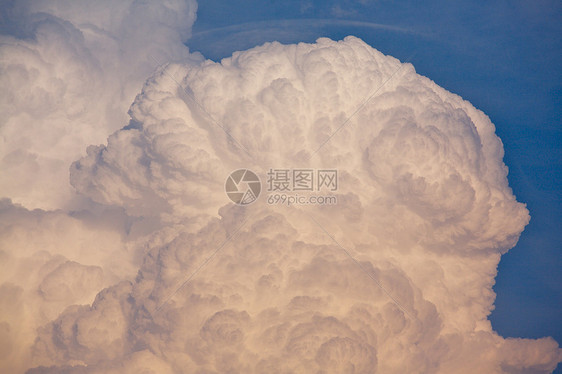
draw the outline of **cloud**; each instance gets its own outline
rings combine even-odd
[[[90,303],[99,291],[123,279],[133,277],[140,263],[140,247],[133,248],[136,238],[143,235],[146,222],[132,221],[119,209],[98,206],[76,195],[69,183],[69,165],[84,154],[87,145],[104,143],[108,135],[126,124],[128,108],[147,77],[159,63],[172,60],[197,61],[201,57],[190,53],[183,43],[189,37],[197,6],[194,1],[170,1],[165,3],[130,1],[113,2],[63,1],[3,1],[0,25],[0,81],[3,88],[0,97],[0,188],[0,252],[1,259],[0,296],[2,303],[0,322],[2,349],[0,371],[18,373],[29,367],[30,349],[37,335],[36,329],[54,319],[69,305]]]
[[[491,373],[550,372],[562,358],[561,350],[552,338],[520,339],[498,337],[487,318],[495,300],[492,288],[500,256],[513,246],[530,218],[523,204],[517,202],[508,185],[502,145],[489,118],[467,102],[415,73],[414,67],[384,55],[353,36],[338,42],[327,39],[293,45],[267,43],[218,62],[206,61],[183,46],[195,19],[195,1],[141,2],[96,2],[52,0],[7,2],[1,27],[0,68],[2,72],[0,172],[6,177],[0,183],[0,229],[0,371],[19,373],[215,373],[234,372],[257,373]],[[225,178],[234,169],[251,168],[265,181],[268,169],[275,168],[336,168],[340,174],[337,206],[267,206],[264,197],[247,207],[232,206],[223,192]]]
[[[131,217],[154,222],[136,244],[144,253],[136,278],[117,282],[99,293],[92,305],[71,306],[40,329],[33,349],[31,373],[135,371],[140,365],[151,366],[158,372],[399,373],[488,373],[551,372],[562,357],[561,351],[554,339],[505,339],[496,334],[487,318],[494,305],[493,285],[500,256],[513,246],[530,218],[525,206],[517,202],[508,185],[502,145],[489,118],[469,103],[415,73],[414,67],[382,54],[354,37],[338,42],[320,38],[315,44],[282,45],[275,42],[238,53],[220,62],[173,63],[161,68],[149,79],[131,107],[129,125],[109,137],[107,145],[89,147],[87,156],[71,165],[71,182],[78,192],[99,204],[122,208]],[[270,167],[313,167],[339,170],[338,206],[304,207],[270,207],[261,200],[247,207],[231,206],[222,189],[228,172],[246,166],[264,177]],[[75,266],[64,263],[61,272],[72,273]],[[82,279],[93,276],[84,268]]]
[[[29,364],[30,349],[37,335],[37,328],[53,320],[71,304],[89,304],[100,290],[126,277],[133,277],[136,271],[135,252],[123,241],[126,224],[122,214],[117,211],[102,212],[97,215],[73,217],[61,211],[48,212],[39,210],[31,211],[3,199],[0,203],[0,290],[0,324],[2,331],[3,358],[0,362],[0,372],[22,373]]]
[[[0,197],[6,197],[29,208],[53,209],[72,207],[73,192],[68,183],[68,165],[83,155],[87,145],[104,143],[107,136],[126,123],[128,108],[145,79],[156,66],[167,61],[197,59],[196,55],[190,55],[183,43],[189,36],[195,17],[196,3],[192,1],[171,1],[164,3],[131,1],[106,1],[98,2],[53,0],[49,1],[22,1],[8,2],[2,6],[8,20],[2,27],[5,34],[0,36],[0,78],[3,89],[0,95],[0,109],[3,114],[0,123],[0,172],[11,177],[0,180]]]

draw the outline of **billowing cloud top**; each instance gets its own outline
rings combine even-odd
[[[516,201],[508,185],[501,144],[488,117],[467,102],[415,73],[413,66],[384,55],[354,37],[337,42],[322,38],[315,44],[282,45],[274,43],[237,53],[221,62],[170,64],[155,72],[131,106],[129,125],[113,134],[105,146],[89,146],[87,156],[71,165],[71,183],[80,193],[101,204],[120,207],[130,216],[156,223],[140,245],[145,253],[135,281],[122,281],[100,292],[91,306],[72,306],[41,329],[33,349],[31,373],[77,373],[144,372],[163,373],[491,373],[550,372],[562,357],[554,339],[503,339],[493,331],[487,317],[494,305],[492,287],[500,254],[512,247],[529,219],[527,209]],[[313,167],[339,170],[338,206],[271,207],[262,200],[244,208],[229,204],[222,187],[230,170],[248,166],[263,177],[269,168]],[[47,277],[41,290],[51,301],[60,296],[53,286],[68,274],[82,274],[80,279],[96,279],[96,269],[63,262],[56,273]]]

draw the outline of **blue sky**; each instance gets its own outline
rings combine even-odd
[[[558,1],[480,1],[466,2],[428,1],[271,1],[232,1],[208,0],[200,2],[192,39],[187,43],[191,48],[214,60],[229,56],[233,51],[250,48],[263,42],[276,40],[284,43],[311,42],[322,36],[339,39],[349,35],[356,35],[384,53],[413,63],[417,71],[450,91],[458,94],[485,112],[496,126],[505,148],[505,162],[509,168],[509,181],[519,201],[526,203],[532,220],[523,233],[517,246],[502,258],[495,288],[497,294],[496,307],[490,318],[496,331],[506,337],[533,337],[552,336],[560,343],[562,339],[562,263],[560,254],[562,210],[561,188],[562,38],[562,4]]]

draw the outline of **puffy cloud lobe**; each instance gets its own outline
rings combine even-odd
[[[0,35],[0,78],[3,89],[0,95],[0,109],[3,114],[0,124],[2,143],[0,154],[0,169],[3,175],[11,176],[0,181],[0,197],[6,197],[29,208],[57,209],[71,206],[74,193],[68,184],[68,165],[82,155],[87,145],[101,143],[126,121],[126,111],[149,73],[163,61],[198,59],[181,43],[189,37],[191,26],[195,19],[196,3],[191,1],[143,2],[130,0],[118,2],[106,1],[100,2],[52,0],[48,1],[17,1],[4,4],[10,19],[9,35]]]
[[[58,266],[52,271],[48,273],[42,281],[39,287],[39,291],[44,298],[49,301],[75,300],[79,298],[81,292],[91,293],[93,291],[98,291],[103,284],[103,272],[101,268],[96,266],[87,266],[71,261],[66,261]]]
[[[160,372],[379,373],[512,373],[524,371],[550,372],[562,356],[554,339],[505,339],[495,334],[487,318],[495,300],[492,288],[499,256],[515,244],[529,217],[508,187],[501,143],[489,119],[469,103],[416,74],[412,66],[385,56],[352,36],[339,43],[321,38],[316,44],[282,45],[274,43],[237,53],[220,63],[170,64],[153,74],[131,108],[129,125],[111,136],[107,145],[89,147],[87,156],[73,164],[70,179],[79,192],[99,203],[120,206],[130,215],[158,222],[162,227],[149,238],[136,244],[147,250],[135,281],[118,283],[99,293],[92,306],[72,306],[40,330],[34,349],[31,373],[132,372],[144,364]],[[241,167],[249,167],[264,177],[269,167],[300,167],[337,168],[340,176],[337,207],[271,208],[260,201],[246,208],[229,206],[222,186],[229,171]],[[358,260],[356,264],[310,218],[309,213]],[[341,124],[377,89],[376,95],[339,131]],[[244,153],[214,121],[218,122],[250,152]],[[335,131],[339,132],[314,154]]]
[[[36,351],[46,350],[45,356],[52,357],[62,354],[59,359],[84,361],[89,362],[92,358],[105,360],[109,360],[122,356],[128,343],[127,334],[127,320],[130,308],[127,298],[121,297],[131,288],[129,283],[121,283],[99,293],[91,308],[84,306],[76,306],[70,307],[51,325],[47,327],[49,334],[53,333],[53,341],[59,346],[66,347],[64,350],[51,350],[41,344],[36,344]]]
[[[69,183],[69,164],[85,154],[86,145],[103,143],[107,136],[126,123],[128,108],[149,74],[160,63],[171,60],[197,60],[182,43],[188,38],[195,18],[196,2],[190,1],[146,2],[142,1],[98,2],[54,0],[44,1],[3,1],[0,43],[0,112],[0,180],[0,198],[11,198],[0,202],[0,293],[2,298],[13,298],[13,304],[0,312],[4,358],[0,362],[0,372],[22,372],[29,363],[29,349],[36,337],[35,328],[53,320],[67,305],[89,303],[99,290],[125,277],[130,278],[138,264],[137,249],[131,249],[135,239],[124,244],[123,239],[142,236],[142,232],[117,209],[94,206],[75,194]],[[87,210],[79,212],[28,210],[23,208]]]
[[[353,182],[342,183],[341,194],[348,197],[361,196],[360,204],[374,213],[380,210],[381,202],[392,201],[405,209],[403,220],[418,228],[425,241],[443,252],[453,244],[458,251],[467,246],[495,251],[513,246],[520,231],[508,228],[524,226],[528,220],[528,213],[514,198],[507,184],[507,170],[501,161],[503,151],[489,119],[466,102],[416,74],[410,64],[403,66],[396,60],[383,55],[355,39],[350,39],[333,48],[333,42],[321,39],[317,45],[303,44],[288,46],[273,43],[236,55],[219,63],[207,62],[198,67],[172,65],[149,80],[138,100],[131,108],[132,122],[131,130],[118,132],[111,137],[108,145],[89,149],[89,156],[74,164],[70,180],[78,190],[99,202],[122,205],[134,215],[163,215],[173,211],[175,217],[216,211],[223,201],[214,198],[225,174],[241,165],[262,170],[278,165],[301,166],[370,94],[394,73],[397,77],[385,83],[378,94],[312,158],[312,163],[337,168],[348,178],[363,181],[361,195],[353,191]],[[211,118],[196,105],[171,78],[185,76],[182,84],[205,109]],[[212,119],[217,121],[255,157],[245,155]],[[382,192],[384,201],[378,200]]]
[[[101,146],[88,148],[88,158],[72,165],[71,183],[97,202],[124,206],[129,214],[140,216],[164,215],[174,217],[192,215],[197,212],[196,208],[203,207],[216,200],[216,190],[222,190],[223,181],[218,182],[227,172],[219,158],[211,152],[212,146],[205,129],[190,127],[185,123],[194,122],[193,115],[185,103],[186,98],[179,95],[180,89],[171,77],[178,73],[172,70],[166,74],[162,73],[162,77],[168,80],[149,81],[142,94],[151,99],[133,104],[131,111],[133,117],[127,130],[115,133],[111,138],[112,147]],[[110,171],[114,165],[126,168],[127,172],[116,175]],[[90,169],[95,175],[94,179],[88,176]],[[121,147],[129,149],[124,153]],[[143,128],[137,128],[139,124],[143,124]],[[137,144],[130,149],[129,144]]]
[[[76,214],[72,216],[60,211],[48,212],[37,210],[31,211],[2,199],[0,206],[0,298],[0,324],[2,333],[3,357],[0,361],[0,371],[19,373],[29,366],[30,349],[36,337],[36,329],[54,319],[69,305],[90,303],[99,291],[125,277],[130,278],[135,274],[135,251],[123,242],[123,233],[128,225],[121,212],[111,211],[88,215]]]
[[[212,269],[206,268],[202,277],[198,277],[158,312],[154,311],[180,283],[189,269],[172,267],[173,261],[184,248],[200,240],[208,241],[209,234],[220,240],[220,231],[229,231],[233,227],[223,227],[228,218],[238,218],[241,213],[231,209],[223,212],[224,221],[214,220],[195,237],[188,235],[180,236],[171,244],[159,249],[157,266],[151,261],[145,262],[129,295],[122,295],[119,310],[130,318],[124,322],[126,329],[133,332],[134,348],[149,345],[151,351],[162,350],[174,358],[174,363],[187,371],[195,371],[198,367],[219,372],[265,370],[270,367],[295,372],[327,367],[332,362],[339,368],[352,368],[357,372],[371,372],[376,364],[377,327],[372,323],[378,318],[372,315],[380,302],[384,314],[403,316],[391,319],[386,330],[397,333],[406,331],[408,323],[401,312],[370,282],[361,283],[363,274],[357,274],[357,268],[342,258],[341,252],[329,245],[303,245],[296,242],[294,248],[288,247],[287,238],[281,235],[273,240],[263,236],[255,237],[253,229],[244,230],[233,249],[224,252]],[[40,336],[38,347],[47,347],[41,357],[57,357],[57,350],[61,354],[73,354],[95,337],[78,344],[83,325],[93,314],[106,316],[104,320],[98,320],[98,329],[103,331],[113,325],[117,300],[106,298],[106,294],[117,295],[128,288],[120,285],[100,295],[89,310],[70,309]],[[299,252],[305,257],[322,257],[328,269],[339,269],[344,278],[364,288],[363,292],[357,291],[346,297],[340,294],[345,282],[333,285],[328,283],[310,284],[290,280],[290,269],[296,266],[302,278],[314,279],[317,269],[312,267],[305,261],[298,266],[293,260]],[[109,336],[99,347],[89,345],[88,354],[79,357],[95,369],[97,362],[115,359],[104,352],[89,356],[111,340]],[[266,249],[281,254],[285,251],[292,255],[263,267],[263,261],[272,261],[269,254],[260,259],[251,255],[254,251]],[[290,226],[286,220],[278,216],[273,219],[270,212],[254,212],[261,216],[256,222],[268,226],[268,233],[278,221]],[[203,242],[200,249],[208,253],[217,244]],[[371,300],[363,305],[364,294],[371,294]],[[315,289],[315,297],[309,296],[311,287]],[[380,328],[387,325],[379,316]],[[264,277],[269,277],[271,282],[263,282]],[[323,315],[322,311],[329,311],[331,315]],[[348,322],[343,317],[350,314]],[[63,327],[73,325],[74,329]]]
[[[37,345],[50,353],[37,356],[50,358],[51,362],[42,362],[46,366],[68,363],[68,358],[52,360],[59,355],[72,355],[93,372],[112,362],[120,362],[136,352],[148,349],[177,369],[186,372],[355,372],[360,373],[385,372],[510,372],[507,367],[529,368],[548,373],[559,356],[557,345],[552,339],[530,340],[505,340],[488,329],[461,330],[448,328],[443,316],[402,271],[373,256],[369,262],[376,278],[400,300],[410,316],[393,303],[340,249],[321,236],[315,242],[304,239],[293,226],[299,224],[265,208],[255,206],[248,210],[230,208],[221,210],[221,219],[215,218],[196,234],[181,234],[169,244],[152,250],[133,285],[121,284],[102,292],[91,307],[69,309],[40,335]],[[169,298],[204,259],[194,259],[182,266],[183,251],[191,252],[195,242],[198,251],[212,254],[227,232],[236,229],[236,221],[244,219],[244,215],[253,215],[253,225],[241,230],[238,237],[190,282]],[[98,331],[112,330],[102,341],[97,339],[98,333],[80,335],[90,327],[89,321],[95,316]],[[106,345],[120,340],[124,331],[132,333],[127,344],[115,347],[109,352],[102,350]],[[283,227],[276,238],[267,238],[275,227]],[[466,302],[469,296],[457,295],[455,303]],[[254,229],[257,225],[266,226],[262,233]],[[115,351],[122,355],[120,360],[114,356]]]
[[[0,197],[9,197],[29,208],[54,208],[78,206],[72,199],[74,193],[68,183],[68,168],[71,162],[81,155],[86,145],[103,142],[108,134],[120,127],[126,119],[127,109],[146,77],[161,60],[197,58],[188,53],[182,41],[188,38],[196,7],[194,2],[144,3],[131,1],[95,3],[80,1],[16,1],[3,4],[3,18],[0,53],[0,77],[3,89],[0,95],[0,109],[3,115],[0,121],[0,172],[4,177],[0,182]],[[36,337],[35,329],[53,319],[67,306],[77,303],[89,303],[100,289],[135,273],[135,250],[128,250],[122,239],[129,234],[138,235],[135,226],[117,209],[86,206],[91,212],[30,211],[8,200],[0,200],[0,296],[4,301],[0,317],[3,356],[0,362],[0,371],[19,373],[29,364],[29,349]]]

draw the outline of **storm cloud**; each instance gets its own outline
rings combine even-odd
[[[383,54],[357,38],[348,37],[341,41],[326,39],[292,45],[268,43],[215,62],[191,55],[186,48],[161,60],[177,60],[158,67],[139,91],[133,83],[125,90],[128,61],[123,59],[107,94],[94,102],[89,94],[68,96],[83,103],[76,115],[102,125],[101,137],[113,132],[102,146],[98,138],[86,136],[65,151],[61,138],[51,145],[70,169],[70,183],[78,195],[66,195],[43,208],[63,208],[71,199],[80,199],[79,210],[28,210],[42,205],[5,189],[0,218],[1,254],[4,268],[0,290],[3,369],[31,373],[472,373],[550,373],[562,358],[558,343],[551,338],[531,339],[504,338],[494,332],[488,318],[496,298],[492,288],[501,256],[514,246],[529,219],[527,208],[516,200],[508,184],[502,145],[489,118],[466,101],[417,73],[412,65]],[[329,206],[271,206],[263,196],[247,207],[231,204],[223,189],[230,171],[249,167],[265,182],[268,169],[278,167],[338,170],[337,204]],[[115,23],[112,17],[84,28],[89,16],[58,6],[57,30],[86,30],[102,28],[123,36],[140,21]],[[184,25],[167,7],[157,13],[172,30],[163,26],[162,40],[180,43],[194,20],[194,3],[178,8],[192,16]],[[46,96],[36,99],[37,108],[50,101],[55,85],[49,84]],[[117,103],[114,116],[97,115],[110,103]],[[31,115],[16,105],[10,118]],[[134,90],[137,95],[125,117],[123,109]],[[124,15],[144,7],[133,1]],[[55,117],[70,118],[68,112],[53,111]],[[10,35],[11,48],[24,42]],[[48,131],[43,123],[30,135]],[[150,66],[143,65],[136,76],[140,78]],[[91,144],[80,158],[83,142]],[[21,141],[12,142],[22,155]],[[89,38],[76,36],[82,46]],[[68,86],[73,78],[59,78]],[[3,77],[18,77],[13,70]],[[99,77],[112,78],[100,70]]]

